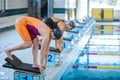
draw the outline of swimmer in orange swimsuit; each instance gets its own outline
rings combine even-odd
[[[40,73],[42,73],[44,71],[43,66],[46,70],[46,65],[48,56],[49,48],[50,40],[53,39],[60,39],[62,35],[62,34],[61,30],[57,27],[58,28],[54,28],[54,29],[49,26],[48,26],[40,20],[35,18],[26,16],[21,16],[23,17],[20,17],[16,20],[15,27],[17,31],[23,40],[25,42],[21,44],[16,46],[16,47],[11,48],[6,50],[6,53],[9,59],[13,60],[11,53],[12,51],[25,49],[27,48],[34,47],[32,48],[33,58],[33,67],[38,67],[40,69]],[[39,40],[37,36],[37,35],[41,35],[43,38],[43,40],[41,44],[40,60],[40,64],[39,65],[37,58],[38,60],[37,56],[38,58],[38,52]]]
[[[47,19],[47,17],[43,19],[43,22],[47,24],[48,25],[53,26],[50,28],[59,27],[62,32],[62,34],[63,34],[65,30],[70,30],[74,28],[75,28],[75,23],[72,21],[68,21],[67,25],[64,21],[54,17],[48,17]],[[63,50],[62,41],[63,43],[63,39],[62,36],[59,40],[55,40],[55,48],[60,50],[61,52]]]

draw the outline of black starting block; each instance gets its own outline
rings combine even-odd
[[[66,32],[69,32],[78,34],[79,32],[78,31],[66,30]]]
[[[53,48],[55,47],[50,47],[49,50],[55,52],[60,53],[62,52],[58,49]]]
[[[73,41],[72,40],[71,38],[63,37],[63,40],[69,41]]]
[[[60,53],[62,52],[58,49],[53,48],[55,47],[50,47],[49,50],[50,51],[58,53]],[[41,45],[39,45],[39,49],[41,49]]]
[[[14,60],[9,60],[11,59],[7,58],[4,60],[8,62],[4,64],[3,67],[14,69],[19,70],[31,72],[36,73],[40,73],[39,69],[38,68],[34,68],[33,69],[32,64],[24,63],[14,55],[12,55],[12,56]]]

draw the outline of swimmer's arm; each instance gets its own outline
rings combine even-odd
[[[62,38],[60,38],[60,39],[55,41],[55,47],[61,51],[63,50],[62,42]]]
[[[49,32],[45,32],[47,33],[42,35],[43,37],[41,45],[41,54],[44,53],[45,54],[49,54],[47,52],[49,51],[49,47],[50,41]]]
[[[41,22],[41,23],[38,28],[38,30],[43,38],[42,40],[41,47],[41,53],[40,51],[41,56],[40,63],[42,66],[44,61],[42,60],[47,59],[45,57],[48,53],[47,54],[48,50],[49,52],[48,47],[50,39],[50,31],[47,27],[47,25]]]

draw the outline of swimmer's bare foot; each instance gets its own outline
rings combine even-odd
[[[5,51],[6,53],[8,58],[12,60],[14,60],[12,57],[11,52],[7,50]]]
[[[38,64],[34,64],[34,62],[32,67],[35,68],[39,68],[41,66]]]
[[[44,68],[42,67],[40,67],[39,70],[40,70],[40,74],[42,74],[44,72]]]
[[[60,47],[59,51],[60,50],[62,52],[64,48],[65,47]]]
[[[42,74],[44,72],[44,68],[42,67],[38,64],[33,64],[33,66],[32,67],[40,70],[40,74]]]

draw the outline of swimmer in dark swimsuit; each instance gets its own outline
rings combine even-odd
[[[13,60],[11,52],[13,51],[20,50],[28,48],[33,47],[32,49],[33,57],[33,67],[35,67],[39,68],[41,74],[44,70],[45,68],[46,70],[47,57],[48,59],[49,46],[51,39],[60,39],[62,35],[62,33],[60,29],[58,28],[56,28],[52,29],[52,28],[48,26],[40,20],[35,18],[26,16],[21,16],[23,17],[20,17],[16,20],[15,27],[20,36],[24,42],[25,43],[23,43],[12,48],[6,50],[6,53],[9,59]],[[40,65],[38,62],[38,52],[39,40],[37,36],[37,35],[41,35],[43,38],[41,45],[40,60]]]
[[[75,26],[75,25],[73,21],[68,21],[67,25],[63,20],[53,17],[47,17],[49,18],[44,18],[43,21],[45,23],[49,26],[51,26],[52,30],[53,29],[57,27],[60,27],[58,28],[62,31],[62,35],[63,34],[65,30],[70,30],[76,27]],[[62,41],[63,43],[63,39],[62,36],[59,40],[55,40],[55,48],[60,50],[61,52],[63,50]]]

